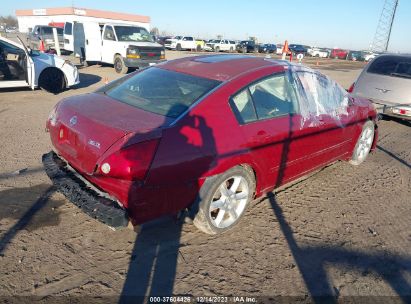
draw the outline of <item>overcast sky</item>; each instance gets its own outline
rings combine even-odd
[[[318,46],[337,47],[352,49],[368,49],[373,39],[385,0],[346,0],[342,1],[316,0],[309,1],[301,0],[284,1],[264,0],[206,0],[202,1],[184,0],[128,1],[76,0],[72,1],[62,0],[49,1],[45,0],[28,1],[24,0],[17,1],[3,1],[0,15],[14,14],[16,9],[24,9],[71,6],[115,11],[146,15],[151,16],[151,25],[157,27],[161,30],[176,34],[193,35],[199,38],[213,38],[219,34],[231,39],[244,39],[250,36],[255,36],[262,42],[270,42],[279,43],[287,39],[292,43],[299,43]],[[390,51],[411,52],[411,42],[409,30],[411,30],[411,0],[400,0],[391,38]]]

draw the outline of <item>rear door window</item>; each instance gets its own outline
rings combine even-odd
[[[230,104],[240,124],[244,124],[258,120],[263,120],[282,116],[299,112],[298,111],[298,101],[293,87],[287,73],[279,73],[261,80],[249,86],[232,97]]]

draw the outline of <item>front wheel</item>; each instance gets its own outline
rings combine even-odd
[[[193,222],[196,227],[207,234],[220,234],[230,229],[236,225],[244,214],[246,209],[253,198],[255,187],[255,180],[254,175],[251,169],[241,166],[237,166],[222,174],[208,178],[204,183],[201,189],[197,200],[193,207],[195,214]]]
[[[126,74],[128,72],[128,68],[125,64],[123,59],[120,55],[116,55],[114,61],[114,67],[116,72],[120,74]]]
[[[371,121],[367,121],[364,125],[361,133],[354,149],[352,157],[350,161],[351,164],[355,165],[359,165],[363,162],[364,162],[368,155],[371,149],[374,140],[374,136],[375,130],[374,123]]]

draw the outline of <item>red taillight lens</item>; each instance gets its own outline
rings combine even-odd
[[[152,140],[131,145],[112,154],[101,163],[99,169],[99,173],[103,175],[121,179],[132,180],[144,180],[156,150],[159,140]]]
[[[355,82],[354,82],[347,91],[350,93],[352,93],[354,89],[355,85]]]

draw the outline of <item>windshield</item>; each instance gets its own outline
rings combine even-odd
[[[197,100],[217,86],[220,82],[214,80],[192,76],[185,74],[153,67],[142,71],[116,86],[106,91],[105,94],[116,100],[147,111],[161,115],[176,118],[191,106]]]
[[[118,41],[127,41],[148,42],[154,42],[153,38],[152,37],[148,31],[144,28],[140,27],[128,26],[114,26]]]

